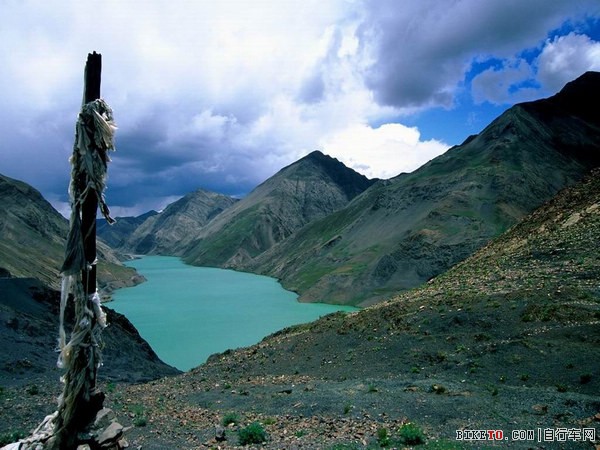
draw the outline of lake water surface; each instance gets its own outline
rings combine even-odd
[[[296,294],[283,289],[276,279],[236,271],[185,265],[178,257],[148,256],[125,263],[146,277],[147,281],[137,286],[118,290],[113,294],[114,301],[107,305],[126,316],[163,361],[182,370],[187,370],[203,363],[212,354],[257,343],[266,336],[291,325],[309,322],[335,311],[353,311],[357,308],[324,304],[298,303]]]

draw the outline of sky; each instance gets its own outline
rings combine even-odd
[[[0,0],[0,173],[33,184],[62,214],[68,214],[69,157],[72,151],[75,123],[83,94],[83,70],[88,52],[102,53],[102,96],[112,108],[117,125],[116,152],[112,153],[106,197],[114,216],[136,215],[152,209],[159,210],[190,191],[201,188],[241,197],[285,166],[318,149],[370,178],[387,178],[413,170],[479,131],[513,104],[551,96],[587,70],[600,70],[600,0],[149,0],[57,1]]]

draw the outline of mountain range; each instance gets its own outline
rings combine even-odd
[[[180,254],[188,248],[197,231],[206,225],[213,218],[236,203],[236,199],[220,194],[200,189],[190,193],[168,206],[159,214],[154,214],[142,222],[123,243],[123,247],[135,253],[144,254],[168,254],[173,255]]]
[[[180,256],[190,264],[231,268],[268,275],[280,279],[285,288],[298,292],[302,301],[321,301],[365,306],[419,285],[450,268],[514,224],[564,187],[572,184],[600,162],[600,117],[593,105],[600,101],[600,73],[589,72],[565,86],[559,93],[550,98],[514,105],[478,134],[472,136],[410,174],[401,174],[389,180],[369,180],[336,160],[317,151],[283,169],[238,202],[213,195],[211,201],[203,201],[203,208],[185,214],[177,204],[190,202],[196,194],[185,197],[162,213],[150,217],[122,241],[121,250],[137,253],[157,253]],[[162,238],[179,227],[183,232],[170,240]]]
[[[600,117],[593,105],[600,103],[600,73],[590,72],[570,83],[552,98],[515,105],[495,120],[478,135],[469,137],[463,144],[454,147],[413,172],[377,183],[342,209],[299,230],[296,234],[241,268],[279,278],[285,287],[300,293],[300,300],[358,304],[367,304],[416,286],[447,270],[555,195],[560,189],[578,180],[593,167],[600,165]]]

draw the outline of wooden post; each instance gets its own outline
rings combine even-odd
[[[51,450],[68,450],[77,448],[78,434],[87,428],[103,405],[105,395],[96,388],[97,363],[97,354],[94,348],[96,344],[93,334],[97,324],[92,297],[96,292],[97,285],[96,276],[96,217],[98,206],[98,196],[96,192],[88,192],[81,206],[81,232],[86,267],[81,269],[82,295],[78,295],[75,288],[75,315],[77,319],[72,335],[80,333],[82,342],[73,349],[68,368],[63,378],[65,385],[55,425],[55,434]],[[84,105],[100,98],[101,62],[101,54],[88,54],[85,70]],[[88,183],[88,174],[83,171],[77,180],[79,193],[84,192]],[[91,147],[88,151],[97,151]]]
[[[85,295],[90,295],[96,292],[97,283],[96,276],[97,271],[95,262],[97,254],[96,247],[96,219],[98,204],[98,198],[94,195],[88,195],[82,206],[82,230],[84,241],[84,253],[86,261],[90,270],[83,270],[82,278]],[[88,56],[85,68],[84,99],[85,104],[100,98],[101,73],[102,65],[101,54],[94,52]],[[80,183],[86,183],[86,180],[81,180]]]

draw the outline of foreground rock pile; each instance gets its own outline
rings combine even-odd
[[[118,422],[114,413],[110,408],[103,408],[98,413],[94,421],[87,431],[78,435],[78,444],[75,450],[119,450],[129,448],[130,446],[129,442],[125,439],[124,434],[130,427],[126,428]],[[30,443],[31,437],[27,437],[17,442],[6,445],[0,450],[20,450],[24,448],[30,449],[43,450],[45,447],[41,444]]]

